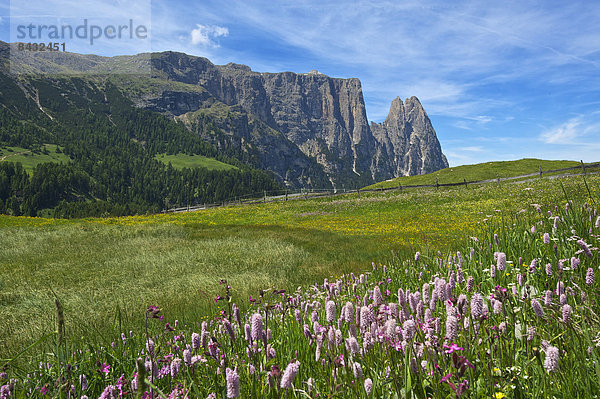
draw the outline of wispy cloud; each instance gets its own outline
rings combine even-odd
[[[495,118],[485,115],[479,115],[471,117],[466,116],[461,119],[457,119],[453,124],[454,127],[465,130],[479,130],[485,125],[495,121]]]
[[[479,146],[468,146],[466,147],[462,147],[461,149],[462,151],[475,152],[482,152],[484,151],[483,147]]]
[[[542,132],[539,137],[544,143],[549,144],[574,145],[581,145],[590,136],[594,136],[594,142],[595,144],[600,137],[600,122],[592,122],[583,116],[578,116],[570,119],[566,122]]]
[[[220,37],[225,37],[229,35],[229,28],[215,25],[205,25],[197,24],[195,29],[192,30],[190,35],[191,37],[191,43],[194,45],[210,46],[215,47],[219,47],[218,41],[214,40]]]
[[[572,144],[579,137],[581,133],[580,129],[581,123],[581,117],[576,117],[562,124],[542,133],[540,136],[541,140],[549,144]]]

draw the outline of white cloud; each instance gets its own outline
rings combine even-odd
[[[468,146],[466,147],[462,147],[461,150],[463,151],[476,152],[480,152],[484,151],[483,147],[479,146]]]
[[[479,130],[485,125],[492,122],[496,122],[496,119],[490,116],[484,115],[468,116],[450,115],[453,116],[462,118],[452,123],[454,127],[465,130]],[[478,110],[474,107],[471,112],[475,112]]]
[[[547,131],[542,133],[540,137],[545,143],[552,144],[569,144],[579,137],[580,133],[581,117],[576,117],[578,118],[573,118],[566,122]]]
[[[477,116],[470,118],[480,124],[486,124],[492,122],[494,119],[492,117],[485,115],[480,115],[478,116]]]
[[[219,44],[213,39],[220,37],[226,37],[229,35],[229,31],[227,27],[223,27],[215,25],[206,25],[196,24],[197,28],[191,31],[191,41],[193,45],[199,45],[206,46],[219,47]]]
[[[462,85],[458,85],[448,82],[436,80],[432,80],[424,80],[417,83],[409,84],[403,88],[403,92],[419,97],[420,101],[431,102],[447,102],[464,96],[464,88]]]
[[[565,144],[578,145],[585,144],[587,136],[593,135],[595,143],[600,135],[600,123],[595,123],[588,120],[583,116],[581,116],[574,117],[559,125],[545,131],[540,134],[539,139],[548,144]]]

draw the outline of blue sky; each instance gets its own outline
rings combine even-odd
[[[71,17],[127,16],[150,26],[151,42],[112,41],[70,49],[106,55],[129,54],[144,51],[174,50],[205,57],[218,64],[233,62],[245,64],[260,72],[307,72],[314,69],[333,77],[357,77],[361,79],[369,120],[380,122],[386,117],[391,100],[417,95],[428,113],[451,165],[530,157],[600,161],[600,3],[592,1],[411,1],[259,1],[222,0],[218,1],[99,1],[13,0],[13,17],[24,2],[30,9],[47,10],[46,17],[69,12]],[[8,1],[0,2],[0,40],[10,41],[11,10]]]

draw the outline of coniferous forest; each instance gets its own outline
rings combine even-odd
[[[44,144],[55,144],[71,161],[66,163],[40,163],[29,173],[17,162],[0,162],[0,213],[5,214],[34,216],[76,217],[112,215],[127,215],[160,211],[167,208],[200,203],[213,203],[253,193],[276,190],[282,188],[271,173],[255,169],[241,161],[239,154],[220,151],[181,124],[158,113],[137,108],[107,77],[13,77],[0,72],[0,148],[13,146],[29,149],[34,154],[45,151]],[[204,168],[186,168],[178,170],[155,159],[156,154],[196,154],[213,158],[236,167],[229,170],[211,170]]]

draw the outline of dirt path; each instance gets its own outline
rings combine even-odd
[[[11,156],[21,155],[27,153],[32,152],[30,151],[26,151],[17,153],[9,154],[5,155],[1,157],[0,158],[0,162],[4,161],[7,158]]]

